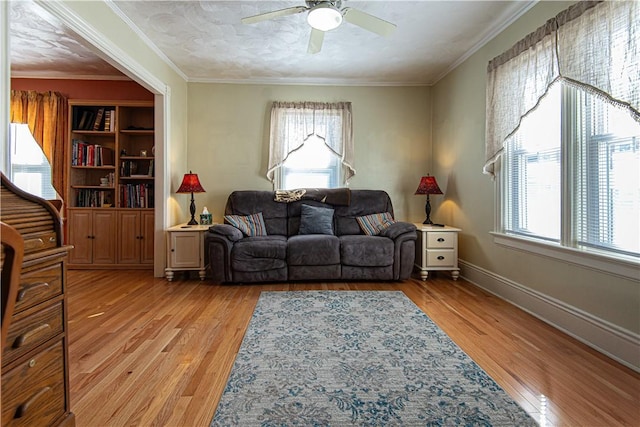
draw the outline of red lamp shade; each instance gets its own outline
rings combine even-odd
[[[190,171],[189,173],[184,175],[183,180],[179,188],[175,193],[201,193],[205,192],[199,181],[198,175],[193,173]]]
[[[443,194],[436,181],[435,177],[431,176],[423,176],[415,193],[415,195]]]

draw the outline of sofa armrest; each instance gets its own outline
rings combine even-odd
[[[417,240],[416,227],[414,224],[406,222],[395,222],[387,228],[380,232],[380,236],[387,237],[393,240],[395,240],[400,236],[407,233],[412,233],[408,237],[413,240]]]
[[[210,227],[209,230],[211,233],[223,236],[233,242],[240,240],[244,237],[242,232],[238,229],[230,225],[226,224],[217,224]]]
[[[211,226],[205,237],[205,256],[209,263],[210,276],[214,282],[219,283],[232,281],[231,256],[231,252],[235,242],[243,237],[241,232],[233,226],[222,224]]]

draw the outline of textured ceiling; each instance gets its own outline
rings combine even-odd
[[[345,1],[342,5],[360,10],[394,23],[399,28],[389,37],[385,38],[346,22],[336,29],[326,33],[322,51],[315,55],[307,54],[307,45],[310,32],[305,13],[283,17],[250,25],[241,24],[240,18],[289,7],[304,5],[304,1],[128,1],[112,0],[107,3],[188,81],[246,82],[409,85],[434,83],[470,52],[485,41],[514,17],[530,7],[531,2],[486,1]],[[10,10],[12,75],[25,75],[37,73],[116,76],[120,74],[83,45],[74,34],[34,4],[22,1],[12,3]]]

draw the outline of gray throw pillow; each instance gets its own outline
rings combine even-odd
[[[308,234],[324,234],[333,235],[333,219],[334,209],[328,208],[318,207],[302,204],[301,209],[301,219],[299,231],[299,235]]]

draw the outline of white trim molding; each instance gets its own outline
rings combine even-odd
[[[635,371],[640,373],[640,335],[606,321],[571,305],[529,288],[463,260],[459,260],[461,271],[461,276],[468,281],[498,297],[507,301],[546,323],[571,336],[579,341],[617,361]]]
[[[34,0],[37,4],[57,18],[94,48],[100,57],[119,70],[129,76],[133,75],[139,83],[152,92],[162,94],[166,93],[166,84],[160,80],[146,69],[137,61],[126,52],[106,38],[92,26],[85,21],[66,5],[61,2],[53,2],[41,0]]]
[[[547,257],[597,271],[608,273],[625,279],[640,280],[640,262],[630,257],[626,258],[609,256],[600,252],[582,250],[542,241],[496,232],[490,232],[494,239],[494,243],[514,249]]]

